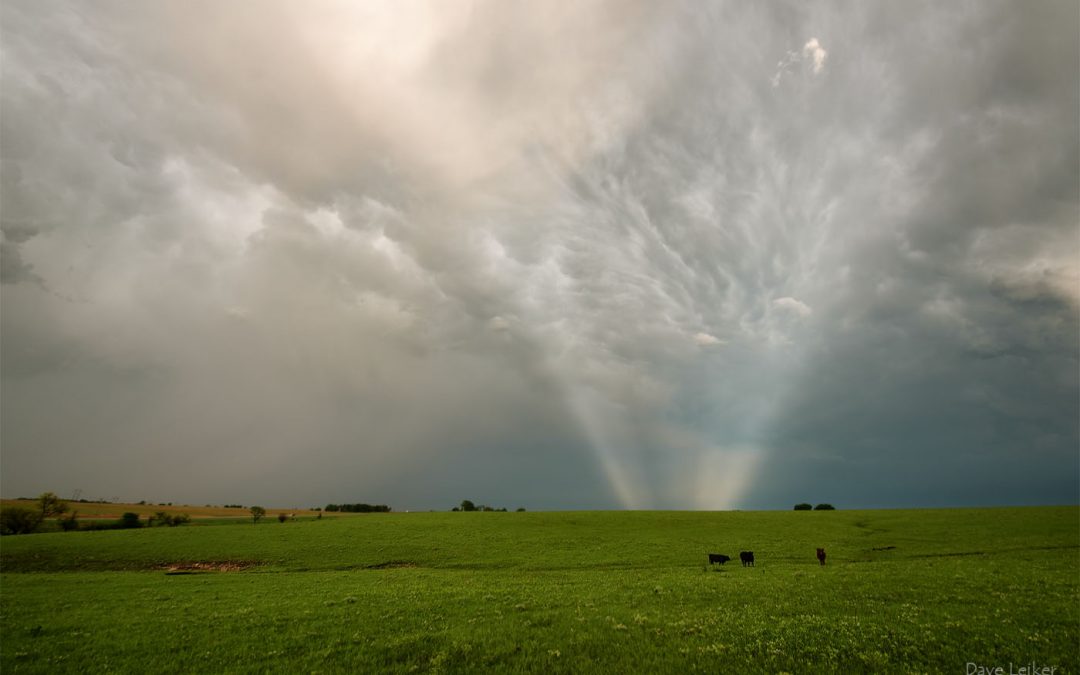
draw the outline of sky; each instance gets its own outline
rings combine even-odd
[[[405,509],[447,509],[464,499],[512,509],[784,509],[803,501],[853,508],[1078,503],[1080,485],[1080,10],[1074,1],[1004,2],[681,2],[493,0],[370,2],[8,2],[0,4],[0,480],[4,498],[54,491],[64,497],[296,506],[365,501]]]

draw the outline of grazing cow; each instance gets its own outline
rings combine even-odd
[[[751,551],[742,551],[739,555],[743,566],[754,566],[754,553]]]
[[[816,554],[821,566],[824,566],[826,561],[826,554],[825,549],[821,548],[817,548],[817,552]]]
[[[729,556],[720,554],[709,553],[708,556],[710,565],[717,563],[722,565],[732,559]]]

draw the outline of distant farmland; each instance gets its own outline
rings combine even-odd
[[[144,519],[162,510],[170,515],[184,513],[193,518],[250,518],[251,514],[246,506],[238,508],[228,508],[219,506],[143,503],[145,504],[112,502],[83,502],[64,500],[70,510],[77,511],[79,519],[118,519],[126,512],[134,512]],[[315,511],[307,509],[291,509],[267,508],[267,517],[273,517],[280,513],[306,517],[318,515]],[[20,506],[26,508],[35,508],[34,499],[2,499],[0,503],[0,507]],[[329,512],[327,516],[338,515]]]
[[[0,551],[0,669],[4,672],[469,672],[483,669],[508,672],[966,672],[968,662],[987,667],[1057,666],[1056,675],[1080,669],[1080,507],[810,512],[627,512],[375,514],[296,522],[81,532],[4,537]],[[706,564],[710,551],[736,558],[724,566]],[[756,567],[741,567],[739,550],[754,550]],[[829,553],[824,568],[814,556],[817,546]]]

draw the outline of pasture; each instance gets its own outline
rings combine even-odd
[[[967,672],[969,664],[1005,668],[1056,666],[1055,675],[1080,669],[1080,509],[1073,507],[809,512],[614,512],[377,514],[315,521],[6,536],[0,544],[0,666],[3,673],[122,672],[606,672]],[[708,552],[734,557],[725,565],[708,565]],[[739,565],[740,550],[755,552],[755,567]],[[815,558],[818,546],[829,553],[825,567]]]

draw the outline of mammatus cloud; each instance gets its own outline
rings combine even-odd
[[[98,496],[310,505],[332,501],[375,501],[401,508],[444,508],[465,498],[533,508],[776,508],[815,498],[847,506],[985,503],[989,493],[1004,501],[1075,501],[1078,439],[1078,86],[1074,70],[1050,66],[1080,59],[1074,4],[865,7],[853,13],[822,5],[600,3],[559,8],[501,3],[265,3],[258,14],[230,4],[131,5],[13,2],[0,6],[4,75],[0,91],[0,239],[3,493],[83,490]]]

